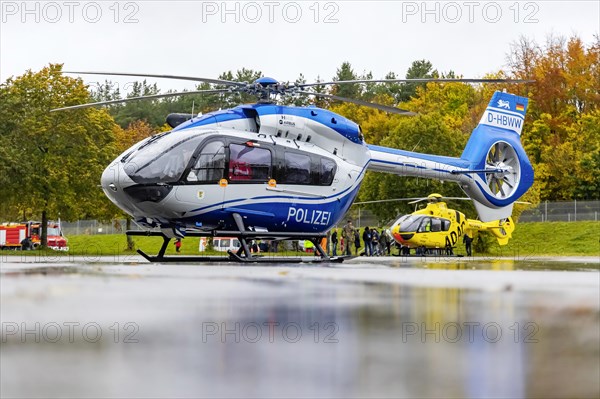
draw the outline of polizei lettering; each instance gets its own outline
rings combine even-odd
[[[328,225],[331,217],[331,212],[318,210],[311,210],[306,208],[302,208],[290,207],[288,211],[287,221],[293,220],[299,223],[318,225],[324,226]]]

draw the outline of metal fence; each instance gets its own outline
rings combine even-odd
[[[536,208],[525,210],[519,218],[519,222],[572,221],[598,221],[600,212],[600,201],[541,202]],[[62,222],[63,235],[72,235],[120,234],[125,232],[126,228],[126,219],[120,220],[114,220],[110,223],[102,223],[96,220],[81,220],[74,222]],[[369,226],[374,226],[378,225],[377,218],[369,211],[364,209],[362,210],[353,210],[347,214],[344,219],[340,222],[340,226],[343,225],[348,218],[353,220],[356,227]],[[131,227],[132,230],[141,230],[141,228],[132,222]]]
[[[541,203],[535,208],[524,211],[519,218],[519,222],[534,222],[557,221],[564,221],[568,222],[575,221],[597,221],[600,213],[600,201],[577,201],[551,202],[545,201]]]
[[[72,235],[86,235],[109,234],[118,234],[125,233],[126,229],[126,219],[117,219],[119,220],[114,220],[109,223],[103,223],[96,220],[79,220],[75,222],[61,222],[63,234],[67,236]],[[133,221],[131,224],[131,230],[141,230]]]

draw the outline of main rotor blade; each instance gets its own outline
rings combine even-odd
[[[411,204],[419,202],[429,199],[428,197],[423,197],[419,198],[398,198],[394,199],[376,200],[359,202],[355,202],[351,205],[360,205],[376,203],[392,202],[403,201],[412,201],[408,203]],[[472,198],[466,197],[442,197],[439,201],[450,200],[463,200],[472,201]],[[531,204],[531,202],[521,201],[515,201],[514,204]]]
[[[122,73],[120,72],[85,72],[67,71],[63,71],[63,73],[76,74],[101,75],[127,76],[138,77],[162,78],[169,79],[173,79],[204,82],[215,84],[219,84],[232,85],[242,87],[247,85],[243,83],[225,80],[207,78],[195,77],[191,77],[171,75],[147,74]]]
[[[230,93],[233,91],[230,89],[217,89],[213,90],[205,90],[182,92],[161,94],[144,96],[113,100],[91,103],[82,104],[80,105],[70,106],[53,109],[49,112],[86,108],[99,106],[103,105],[121,103],[149,99],[153,99],[171,97],[194,94],[210,94],[223,93],[225,92]]]
[[[472,200],[471,198],[467,197],[442,197],[441,200]]]
[[[496,78],[486,79],[475,79],[453,78],[443,79],[445,78],[416,78],[412,79],[396,79],[362,80],[349,80],[341,81],[321,82],[317,82],[298,85],[300,88],[331,85],[346,84],[369,83],[416,83],[437,82],[456,83],[460,82],[465,83],[508,83],[512,84],[523,83],[532,83],[536,80],[518,79],[500,79]]]
[[[428,197],[424,197],[426,198],[419,198],[412,201],[408,202],[408,204],[413,204],[428,200]]]
[[[417,115],[414,112],[384,105],[375,103],[372,103],[360,100],[353,99],[327,94],[302,91],[298,91],[297,93],[306,95],[310,95],[318,97],[333,99],[338,101],[354,103],[355,104],[373,108],[378,109],[385,112],[394,113],[403,115],[412,116]]]
[[[375,203],[392,202],[401,201],[418,200],[427,199],[425,198],[396,198],[398,199],[394,199],[376,200],[359,202],[355,202],[351,205],[359,205]]]

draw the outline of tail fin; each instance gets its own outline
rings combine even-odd
[[[485,222],[509,218],[512,213],[513,203],[527,191],[533,183],[534,173],[530,162],[519,140],[528,106],[528,99],[496,90],[481,119],[479,124],[474,130],[460,158],[470,163],[469,181],[461,185],[468,196],[472,198],[481,220]]]
[[[472,238],[473,231],[486,231],[492,234],[497,240],[499,245],[506,245],[512,237],[512,233],[515,228],[515,224],[510,216],[506,219],[498,220],[483,223],[477,220],[468,219],[468,225],[467,230],[470,234]]]

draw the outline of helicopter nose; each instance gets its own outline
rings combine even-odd
[[[391,229],[391,231],[392,235],[397,242],[402,242],[401,235],[400,237],[399,230],[399,225],[394,225]]]
[[[403,243],[407,243],[407,241],[411,239],[414,235],[414,233],[410,233],[402,232],[400,230],[400,224],[397,224],[392,227],[391,231],[393,236],[396,240],[398,242]]]
[[[116,160],[107,167],[104,171],[101,178],[101,186],[106,196],[116,205],[131,215],[134,215],[134,208],[129,198],[125,193],[123,189],[135,183],[131,180],[124,170],[121,162]]]

